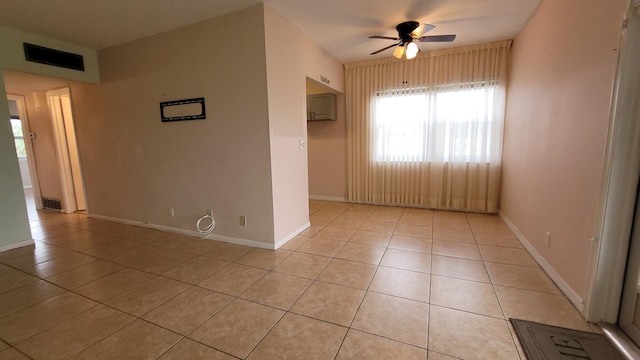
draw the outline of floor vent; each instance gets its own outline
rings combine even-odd
[[[42,200],[43,208],[48,209],[57,210],[61,210],[62,208],[60,199],[48,198],[43,197]]]

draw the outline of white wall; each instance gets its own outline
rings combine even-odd
[[[606,1],[544,0],[514,42],[508,92],[504,142],[501,202],[500,211],[548,266],[547,270],[558,275],[555,279],[579,308],[588,291],[591,244],[587,240],[595,235],[601,186],[601,177],[612,93],[612,87],[616,66],[624,0]],[[551,245],[546,248],[544,238],[547,231],[551,233]]]

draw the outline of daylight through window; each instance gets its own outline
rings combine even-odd
[[[488,162],[491,155],[491,125],[493,108],[493,85],[477,88],[469,88],[464,90],[431,92],[423,91],[405,91],[393,92],[389,95],[379,94],[374,98],[374,133],[375,161],[390,162],[449,162],[453,161],[468,162]]]
[[[11,123],[15,144],[17,155],[20,158],[26,158],[27,156],[25,144],[25,140],[23,136],[22,124],[20,119],[12,118]]]

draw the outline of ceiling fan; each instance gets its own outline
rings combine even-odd
[[[420,51],[414,40],[422,42],[452,42],[457,37],[454,34],[448,35],[420,36],[423,34],[435,28],[435,26],[430,24],[421,24],[415,21],[407,21],[397,25],[396,29],[398,33],[398,37],[377,36],[369,36],[369,38],[376,39],[384,39],[397,41],[397,43],[391,45],[378,50],[369,55],[374,55],[391,48],[397,46],[392,55],[397,58],[401,58],[406,52],[406,59],[413,59],[418,53]]]

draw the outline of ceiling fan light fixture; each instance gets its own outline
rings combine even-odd
[[[419,51],[420,51],[418,47],[414,42],[410,42],[406,47],[407,47],[406,52],[406,58],[408,59],[412,59],[416,57]]]
[[[405,49],[404,46],[400,45],[398,46],[397,46],[393,53],[393,56],[399,59],[402,58]]]
[[[412,59],[416,57],[420,50],[415,42],[451,42],[455,40],[456,34],[427,36],[420,35],[432,30],[436,27],[430,24],[422,24],[415,21],[407,21],[397,25],[396,29],[398,33],[397,37],[374,35],[368,37],[371,39],[381,39],[394,41],[395,43],[370,53],[370,55],[375,55],[396,46],[392,56],[401,59],[404,55],[408,59]]]

